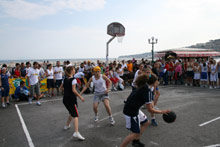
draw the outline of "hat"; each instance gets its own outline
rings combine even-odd
[[[101,68],[99,66],[95,66],[93,69],[93,71],[101,71]]]

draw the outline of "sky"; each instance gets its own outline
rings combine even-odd
[[[153,36],[159,40],[155,47],[155,51],[183,47],[199,43],[203,43],[213,39],[219,39],[220,29],[219,30],[220,22],[220,1],[218,0],[127,0],[0,0],[0,60],[35,59],[57,59],[80,58],[105,58],[106,54],[106,42],[112,37],[107,34],[107,25],[113,22],[119,22],[125,26],[125,35],[122,43],[118,43],[116,38],[109,44],[109,58],[116,58],[121,55],[137,54],[151,51],[151,46],[147,40]]]

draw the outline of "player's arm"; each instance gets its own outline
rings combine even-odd
[[[111,81],[107,76],[103,75],[102,76],[105,81],[107,81],[107,85],[108,83],[107,88],[107,90],[106,92],[107,94],[112,86],[112,82]]]
[[[79,98],[80,98],[83,103],[85,100],[77,91],[76,88],[76,84],[73,84],[72,86],[72,90],[75,95]]]
[[[82,91],[81,90],[80,94],[81,96],[88,87],[89,89],[89,85],[90,85],[92,81],[92,76],[84,87]]]
[[[153,108],[153,104],[152,103],[148,103],[147,105],[146,103],[146,107],[148,111],[148,112],[152,113],[161,114],[166,114],[170,112],[170,110],[157,110]]]

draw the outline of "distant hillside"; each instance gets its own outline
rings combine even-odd
[[[220,49],[220,39],[215,39],[217,40],[210,40],[209,42],[203,43],[198,43],[195,45],[189,46],[189,48],[195,48],[210,49],[214,49],[219,51]]]
[[[210,40],[209,42],[203,43],[197,43],[196,45],[192,45],[185,48],[194,48],[209,49],[214,49],[220,51],[220,39],[215,39],[217,40]],[[130,55],[126,55],[120,56],[117,58],[151,58],[151,52],[147,52],[147,53],[138,54]]]

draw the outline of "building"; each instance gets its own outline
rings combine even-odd
[[[220,57],[220,52],[212,49],[208,49],[192,48],[179,48],[175,49],[172,49],[160,51],[159,50],[156,54],[155,52],[155,57],[158,58],[164,58],[166,53],[170,52],[171,53],[175,53],[177,57],[184,58],[203,58],[216,57]]]

